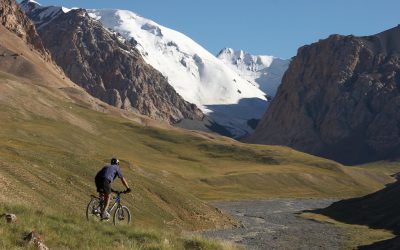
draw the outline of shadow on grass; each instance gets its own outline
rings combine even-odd
[[[336,202],[327,208],[308,211],[303,211],[324,215],[329,217],[335,220],[349,224],[365,225],[373,229],[384,229],[392,231],[397,237],[391,239],[373,243],[373,244],[366,246],[359,246],[358,249],[400,249],[400,182],[399,180],[394,183],[389,184],[383,189],[371,194],[362,197],[349,199]]]
[[[198,145],[198,149],[203,152],[207,153],[208,156],[212,158],[228,158],[233,159],[239,161],[250,161],[270,165],[278,165],[281,163],[271,155],[266,155],[266,153],[259,153],[253,150],[236,146],[231,145],[213,144],[207,144],[206,143]]]

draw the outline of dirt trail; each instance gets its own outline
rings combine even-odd
[[[302,249],[306,250],[319,249],[341,249],[342,242],[346,240],[345,236],[334,226],[320,223],[304,219],[298,216],[301,211],[322,208],[328,206],[335,201],[331,200],[293,199],[274,199],[276,200],[256,201],[216,202],[213,205],[234,216],[242,222],[243,226],[239,228],[230,230],[209,231],[204,232],[204,236],[222,239],[232,241],[238,244],[243,245],[250,249]]]

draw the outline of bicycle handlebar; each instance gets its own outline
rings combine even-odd
[[[130,190],[120,191],[111,189],[111,192],[114,193],[119,194],[123,194],[130,193]]]

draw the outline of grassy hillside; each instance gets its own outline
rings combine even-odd
[[[11,233],[20,234],[25,227],[37,227],[54,240],[49,242],[56,247],[74,247],[57,239],[62,233],[55,230],[53,224],[67,225],[66,231],[75,231],[70,235],[79,235],[82,231],[73,228],[81,227],[98,239],[105,235],[117,235],[116,231],[109,232],[106,227],[99,226],[100,233],[91,232],[99,225],[82,224],[86,205],[90,194],[95,193],[94,180],[95,173],[114,156],[122,160],[122,171],[133,187],[133,193],[123,196],[123,203],[130,207],[133,214],[133,228],[179,231],[234,226],[236,222],[207,204],[206,200],[219,199],[250,199],[280,197],[347,197],[365,194],[376,190],[393,180],[384,173],[361,168],[350,169],[333,162],[301,153],[285,147],[253,145],[246,145],[227,138],[191,131],[176,129],[133,114],[118,110],[96,100],[72,83],[54,66],[39,58],[15,36],[9,34],[1,28],[0,45],[11,52],[20,54],[17,59],[0,57],[0,185],[3,189],[0,193],[1,211],[14,210],[22,217],[29,218],[15,229],[0,229],[9,236],[1,239],[0,243],[7,247],[13,242]],[[32,218],[37,213],[43,213],[39,219]],[[131,237],[120,236],[126,241]],[[99,243],[87,243],[92,247]]]
[[[57,98],[57,90],[35,85],[27,85],[11,79],[2,80],[2,86],[5,90],[0,107],[0,114],[2,126],[0,133],[1,179],[10,195],[6,199],[28,202],[37,206],[44,202],[50,202],[54,208],[63,209],[66,202],[71,205],[66,210],[80,212],[87,200],[89,194],[94,192],[93,176],[113,156],[118,156],[122,161],[122,169],[135,188],[134,196],[125,198],[134,209],[139,220],[146,224],[176,224],[186,228],[192,224],[184,222],[198,213],[189,214],[189,211],[208,207],[197,199],[231,199],[285,197],[344,197],[364,194],[381,188],[383,183],[391,180],[386,176],[360,169],[348,169],[334,162],[311,156],[283,147],[240,144],[230,139],[169,128],[163,129],[141,125],[117,115],[110,115],[95,111],[79,103],[67,99]],[[211,214],[218,218],[218,213],[211,213],[203,220],[212,220],[204,225],[214,224]],[[4,200],[7,193],[1,193],[0,198]]]

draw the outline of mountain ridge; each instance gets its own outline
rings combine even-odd
[[[185,101],[177,94],[164,77],[149,65],[144,62],[141,56],[135,48],[136,42],[132,39],[128,40],[123,38],[118,34],[104,28],[101,23],[89,17],[85,9],[68,9],[61,7],[43,7],[34,2],[27,0],[20,4],[31,19],[35,21],[44,44],[51,52],[57,64],[61,66],[70,78],[84,88],[92,95],[113,106],[172,123],[176,123],[183,119],[201,120],[205,117],[196,106]]]
[[[256,130],[249,142],[286,145],[302,151],[332,159],[348,164],[354,164],[383,159],[396,159],[400,157],[400,132],[399,128],[400,118],[399,108],[400,102],[399,90],[400,86],[400,58],[399,54],[400,26],[393,28],[375,35],[362,37],[333,35],[316,43],[302,47],[298,51],[285,74],[277,94]]]

